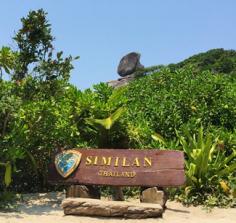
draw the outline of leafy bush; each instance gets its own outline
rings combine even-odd
[[[234,50],[226,50],[219,48],[221,49],[213,49],[203,53],[200,53],[189,58],[179,63],[175,64],[170,64],[169,67],[174,70],[191,66],[196,72],[209,71],[213,73],[220,73],[236,75],[236,51]]]
[[[46,174],[47,164],[55,148],[68,145],[75,145],[77,141],[74,136],[78,133],[76,125],[71,116],[74,100],[72,90],[69,98],[65,98],[68,94],[67,88],[72,88],[68,83],[70,72],[73,67],[71,62],[75,59],[70,56],[63,58],[61,52],[57,52],[55,57],[53,42],[54,38],[51,34],[51,27],[46,18],[47,14],[41,9],[36,11],[30,11],[27,17],[21,19],[22,27],[16,34],[14,38],[17,46],[17,50],[13,51],[8,47],[2,47],[0,51],[0,73],[2,78],[4,70],[13,79],[9,81],[0,80],[1,89],[0,92],[0,115],[2,122],[0,122],[0,143],[1,149],[0,154],[2,166],[6,168],[7,176],[11,176],[11,172],[17,173],[13,186],[15,190],[23,190],[27,189],[34,190],[37,184],[40,189],[45,188],[46,182]],[[11,177],[9,177],[7,182],[11,182]],[[0,188],[4,186],[0,184]]]
[[[196,137],[195,133],[192,137],[187,129],[185,132],[185,136],[179,136],[180,142],[186,155],[186,159],[185,163],[186,169],[186,186],[179,198],[181,200],[188,204],[203,204],[209,206],[223,206],[227,205],[232,206],[236,205],[236,190],[235,186],[236,178],[234,175],[236,168],[236,150],[232,150],[231,154],[227,156],[225,151],[222,146],[222,142],[217,138],[213,138],[212,134],[208,133],[204,136],[202,127],[200,127]]]
[[[130,84],[126,92],[127,102],[126,106],[128,111],[126,119],[131,127],[136,130],[136,145],[140,147],[147,146],[151,143],[150,133],[154,132],[158,133],[167,139],[171,139],[176,136],[175,130],[180,130],[186,125],[193,133],[201,124],[205,127],[214,126],[215,128],[222,127],[232,132],[236,124],[236,112],[235,108],[236,102],[235,92],[236,82],[234,78],[223,75],[213,75],[208,71],[201,72],[197,74],[191,69],[181,69],[176,71],[172,71],[168,69],[162,69],[161,71],[152,75],[142,78]]]
[[[77,103],[76,110],[75,118],[82,140],[88,142],[90,146],[97,147],[116,147],[125,148],[127,144],[125,139],[126,137],[126,130],[124,121],[123,117],[126,113],[121,108],[126,100],[123,94],[123,90],[121,89],[115,91],[110,87],[106,84],[102,83],[98,85],[95,85],[93,90],[89,89],[78,93]],[[103,121],[111,121],[114,125],[111,129],[101,128]],[[119,116],[119,121],[115,122],[110,119],[112,115],[116,111],[121,111],[123,112],[118,112]],[[106,135],[109,134],[109,140],[105,140],[104,136]],[[101,122],[99,125],[94,122]],[[107,141],[107,143],[104,142]]]

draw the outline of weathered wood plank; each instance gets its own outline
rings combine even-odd
[[[82,153],[82,158],[77,170],[67,178],[61,177],[56,170],[55,165],[51,164],[49,168],[49,182],[55,184],[85,184],[119,186],[178,186],[183,185],[185,181],[184,170],[184,157],[183,153],[179,151],[141,150],[110,149],[79,149],[78,151]]]

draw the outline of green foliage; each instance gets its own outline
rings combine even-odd
[[[87,142],[82,140],[80,136],[75,118],[75,114],[76,94],[78,90],[67,83],[60,81],[55,81],[59,90],[52,95],[46,90],[44,84],[40,81],[34,81],[30,78],[23,81],[20,85],[8,82],[1,82],[2,87],[0,92],[1,98],[0,116],[2,117],[2,122],[0,122],[1,132],[1,138],[0,145],[2,149],[0,151],[1,162],[6,163],[10,161],[13,168],[14,176],[14,182],[13,188],[18,191],[26,190],[30,191],[39,190],[43,190],[47,188],[47,184],[46,180],[47,174],[47,166],[53,155],[57,151],[61,148],[85,147]],[[29,85],[31,86],[29,95],[28,89]]]
[[[71,56],[64,58],[62,57],[63,53],[62,51],[57,53],[55,59],[53,56],[54,50],[53,46],[53,42],[54,38],[51,33],[51,25],[48,21],[46,17],[48,14],[41,9],[36,11],[30,11],[26,18],[21,18],[22,25],[21,29],[18,31],[13,39],[16,41],[18,48],[18,56],[16,61],[15,68],[13,74],[13,78],[16,80],[21,80],[25,78],[29,73],[35,77],[45,80],[50,81],[56,79],[61,79],[68,80],[69,78],[70,72],[73,68],[72,61],[79,58],[78,56],[74,58]],[[29,71],[29,67],[31,67],[32,71]]]
[[[12,70],[14,68],[16,59],[17,58],[17,54],[12,51],[9,47],[2,47],[0,50],[0,72],[1,78],[2,80],[3,70],[8,74],[10,74],[10,70]]]
[[[2,105],[0,110],[0,114],[3,119],[9,114],[6,123],[1,122],[2,135],[1,148],[5,148],[1,154],[1,161],[5,163],[10,161],[14,170],[13,183],[10,187],[18,191],[34,191],[45,190],[49,188],[46,181],[47,175],[47,166],[53,154],[62,148],[86,147],[141,148],[175,148],[180,149],[180,140],[176,135],[176,129],[180,137],[186,135],[185,128],[189,131],[189,135],[196,133],[196,129],[202,124],[205,129],[210,129],[215,136],[220,135],[216,145],[213,137],[207,144],[215,146],[215,152],[211,153],[211,161],[216,160],[219,142],[223,140],[224,152],[218,156],[219,162],[223,164],[222,160],[230,158],[235,145],[233,134],[235,122],[235,79],[229,76],[219,75],[213,75],[209,72],[204,72],[197,75],[190,69],[174,71],[165,68],[156,73],[139,79],[127,87],[120,88],[115,90],[102,83],[82,92],[63,80],[55,80],[51,83],[29,77],[18,83],[3,81],[0,93]],[[179,198],[186,203],[205,203],[220,205],[219,198],[223,199],[225,205],[231,203],[234,192],[234,169],[229,168],[231,164],[226,163],[224,167],[213,167],[214,171],[210,172],[213,163],[209,162],[210,167],[199,175],[205,177],[205,173],[215,176],[217,171],[222,171],[220,178],[213,177],[211,181],[204,184],[198,180],[198,184],[192,183],[192,188],[186,197],[184,190]],[[223,191],[224,184],[230,189],[230,193]],[[230,172],[228,178],[223,170]],[[204,135],[203,139],[204,145],[206,140]],[[202,197],[203,192],[208,195]],[[207,201],[207,197],[212,199]],[[230,162],[234,162],[233,158]]]
[[[140,187],[123,187],[122,189],[125,199],[125,200],[130,198],[134,198],[134,197],[138,199],[139,199],[140,191]],[[107,197],[112,199],[112,197],[114,193],[114,189],[112,187],[108,186],[103,186],[101,189],[101,196],[103,197]]]
[[[109,130],[112,128],[112,127],[122,114],[124,110],[123,108],[119,108],[108,117],[104,119],[87,119],[87,123],[91,125],[95,125],[97,124],[103,127],[104,129]]]
[[[16,142],[13,136],[14,132],[11,136],[10,134],[12,125],[14,125],[15,118],[15,114],[17,113],[19,108],[21,104],[21,99],[17,96],[13,94],[14,84],[2,80],[0,83],[0,139],[0,149],[1,147],[0,153],[2,168],[0,169],[4,169],[4,176],[2,176],[3,182],[6,187],[10,186],[12,173],[16,169],[11,167],[14,166],[17,159],[22,159],[24,156],[24,152],[19,148],[15,144]]]
[[[121,116],[124,112],[124,110],[121,106],[121,108],[119,108],[115,111],[108,117],[103,119],[90,118],[86,119],[88,125],[89,125],[96,129],[96,134],[98,139],[97,143],[99,147],[104,148],[116,147],[116,143],[114,141],[114,136],[117,136],[119,133],[119,128],[115,128],[113,127],[118,121]]]
[[[14,172],[15,184],[11,186],[16,190],[34,190],[36,185],[40,188],[46,188],[47,165],[53,153],[61,147],[76,146],[79,138],[79,134],[73,116],[75,101],[72,88],[68,83],[69,75],[72,68],[72,61],[79,58],[73,58],[70,56],[66,58],[62,57],[62,52],[56,53],[56,57],[53,56],[54,52],[52,43],[54,38],[51,34],[51,27],[46,18],[47,14],[42,9],[35,11],[30,11],[27,17],[21,19],[22,27],[16,34],[14,38],[18,47],[17,52],[13,52],[9,47],[3,47],[0,51],[0,69],[13,76],[13,81],[0,81],[1,88],[0,93],[0,146],[1,148],[0,155],[2,163],[7,164],[5,177],[0,173],[0,177],[5,180],[5,184],[0,184],[0,188],[4,186],[8,186],[12,180],[11,176]]]
[[[10,162],[8,161],[5,165],[5,170],[6,168],[5,173],[4,182],[7,188],[9,186],[12,180],[12,166]]]
[[[206,70],[213,72],[211,73],[215,73],[236,74],[236,51],[234,50],[214,49],[213,49],[206,52],[195,55],[179,63],[175,64],[170,64],[169,66],[170,68],[175,70],[181,68],[185,68],[190,66],[197,72],[208,71]]]
[[[68,82],[73,60],[79,58],[70,56],[64,58],[62,52],[54,52],[53,42],[54,38],[51,33],[51,26],[46,17],[47,13],[42,10],[30,11],[26,18],[22,18],[22,26],[14,38],[17,45],[17,52],[3,46],[0,50],[0,73],[8,73],[13,79],[9,81],[0,80],[0,190],[13,190],[23,192],[44,191],[51,188],[47,183],[47,174],[48,164],[55,153],[63,149],[78,147],[86,148],[90,147],[137,148],[183,149],[186,154],[187,186],[185,190],[181,190],[178,198],[187,203],[211,205],[233,205],[236,191],[235,169],[236,129],[236,89],[235,68],[236,54],[234,50],[228,51],[220,49],[211,50],[203,54],[196,55],[178,64],[166,66],[156,66],[138,70],[136,74],[136,80],[124,87],[113,89],[103,82],[82,92]],[[127,194],[132,194],[133,190],[127,189]],[[204,133],[202,127],[212,133]],[[200,128],[198,135],[196,131]]]
[[[192,131],[202,123],[205,127],[210,126],[223,127],[229,131],[233,131],[236,124],[235,97],[235,80],[229,76],[219,75],[213,75],[208,71],[200,73],[197,76],[192,69],[183,69],[176,71],[172,71],[168,69],[163,69],[158,73],[139,79],[131,84],[126,92],[128,112],[127,118],[132,124],[132,128],[143,129],[140,139],[145,141],[140,145],[150,143],[150,136],[155,131],[167,139],[175,138],[175,129],[180,130],[186,124]]]
[[[8,187],[10,184],[12,180],[12,167],[10,162],[9,161],[6,163],[0,163],[0,166],[5,168],[4,181],[5,186]]]
[[[234,149],[229,156],[226,155],[226,151],[222,150],[222,143],[217,136],[217,138],[213,138],[212,134],[208,133],[205,135],[202,127],[200,126],[197,137],[194,133],[193,137],[186,128],[185,135],[179,136],[180,142],[186,155],[186,159],[185,163],[186,169],[186,178],[187,176],[186,186],[183,192],[179,198],[186,203],[202,204],[210,206],[212,201],[219,206],[232,205],[236,204],[232,202],[235,198],[235,184],[231,189],[230,185],[235,183],[236,177],[232,174],[235,173],[236,167],[235,159],[236,157],[236,152]]]
[[[178,199],[186,203],[212,205],[219,206],[234,205],[235,181],[235,151],[235,127],[236,123],[235,78],[232,76],[221,74],[216,74],[206,71],[196,73],[195,69],[187,68],[176,70],[171,70],[167,68],[163,68],[157,73],[139,79],[130,84],[125,92],[127,98],[125,119],[127,124],[126,128],[130,147],[141,148],[153,148],[182,149],[180,145],[182,137],[186,135],[186,128],[189,136],[196,134],[196,130],[202,127],[210,130],[214,134],[203,136],[203,131],[196,140],[196,147],[190,147],[188,143],[184,148],[191,151],[186,157],[190,163],[187,168],[188,182],[188,189],[181,191]],[[224,191],[223,187],[224,183],[229,188],[228,192]],[[223,153],[218,147],[223,146]],[[176,136],[176,129],[178,133]],[[203,147],[197,147],[199,145]]]
[[[95,85],[93,91],[92,89],[88,89],[83,92],[78,92],[77,97],[76,113],[74,117],[77,123],[77,126],[80,133],[81,139],[88,142],[88,144],[94,147],[104,147],[104,146],[124,148],[127,144],[124,142],[125,132],[125,127],[123,117],[124,113],[125,113],[121,107],[125,102],[126,99],[123,94],[124,90],[122,89],[115,91],[110,87],[106,84],[102,83],[98,85]],[[105,124],[105,127],[102,126]]]
[[[15,202],[20,198],[20,197],[15,194],[14,192],[7,191],[1,192],[0,190],[0,210],[7,211],[11,211],[15,210],[17,206]]]
[[[40,60],[44,60],[46,56],[53,48],[52,44],[53,38],[51,34],[51,30],[50,25],[46,19],[46,13],[41,9],[37,11],[31,11],[26,18],[21,19],[22,24],[22,28],[18,31],[14,39],[17,43],[19,50],[19,55],[16,70],[14,75],[15,79],[20,80],[24,78],[28,72],[28,66],[32,63],[37,62]]]

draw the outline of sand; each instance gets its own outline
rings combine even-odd
[[[120,222],[131,223],[137,222],[142,223],[206,223],[236,223],[236,208],[222,209],[216,208],[209,212],[208,212],[201,207],[183,207],[180,203],[172,202],[167,202],[167,208],[164,213],[162,218],[156,218],[137,220],[131,219],[92,217],[68,216],[64,216],[63,211],[60,206],[61,200],[65,198],[63,193],[48,193],[46,194],[31,194],[23,195],[22,200],[18,202],[18,207],[16,211],[10,212],[0,212],[0,223],[88,223],[103,223],[101,222],[110,223],[116,223]]]

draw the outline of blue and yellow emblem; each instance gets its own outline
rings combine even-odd
[[[79,151],[75,150],[66,150],[56,155],[55,160],[55,165],[58,172],[61,176],[65,178],[72,174],[78,166],[81,160],[82,155]]]

